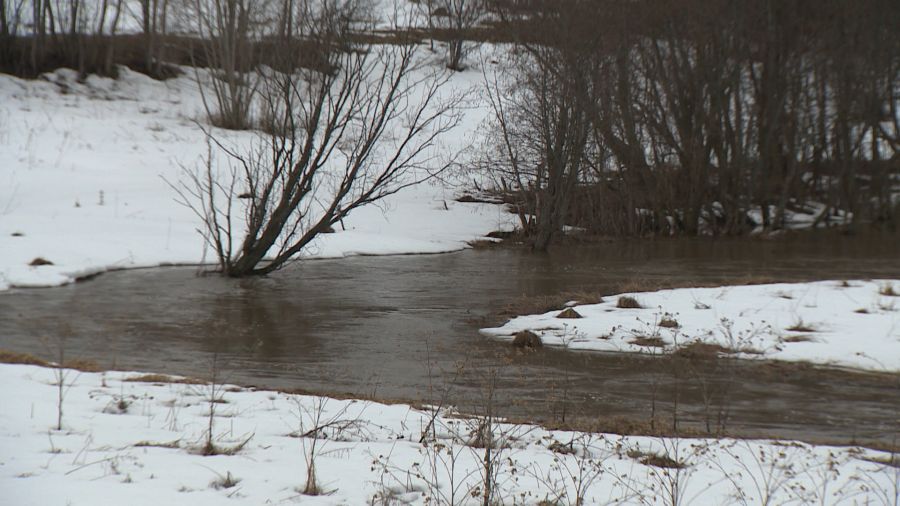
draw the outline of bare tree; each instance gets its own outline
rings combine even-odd
[[[431,0],[428,4],[429,13],[428,17],[430,26],[434,16],[439,15],[445,18],[445,24],[448,38],[447,67],[452,70],[458,71],[465,70],[464,61],[469,49],[466,39],[470,34],[471,29],[476,26],[483,17],[486,10],[485,0]]]
[[[201,91],[210,91],[214,102],[210,103],[205,92],[201,95],[210,121],[217,126],[230,129],[247,129],[251,123],[251,106],[257,83],[251,73],[257,62],[254,53],[253,31],[263,3],[246,0],[195,0],[193,4],[193,14],[198,32],[207,41],[203,46],[206,63],[210,67],[211,77],[206,86],[201,86]],[[287,19],[292,19],[293,9],[281,13]],[[197,75],[198,82],[202,79]]]
[[[556,44],[529,43],[530,37],[523,34],[519,36],[521,51],[512,57],[511,77],[502,82],[496,78],[486,78],[488,94],[493,112],[493,137],[489,164],[499,167],[502,185],[513,188],[520,197],[519,214],[525,232],[532,237],[532,248],[543,251],[562,230],[574,191],[586,167],[589,152],[597,147],[591,143],[588,92],[590,84],[586,62],[590,55],[581,36],[588,33],[574,31],[584,23],[575,23],[580,12],[553,9],[540,23],[547,32],[563,33]]]
[[[328,64],[323,68],[307,68],[287,62],[278,67],[297,69],[291,72],[262,71],[259,98],[266,125],[250,148],[243,150],[225,145],[210,132],[212,142],[227,155],[232,170],[217,176],[213,161],[179,188],[182,199],[204,220],[203,235],[218,256],[220,270],[231,277],[272,273],[301,252],[313,239],[357,209],[431,177],[449,166],[449,162],[439,163],[433,149],[436,140],[458,123],[455,105],[461,97],[442,97],[439,91],[448,78],[444,72],[433,71],[417,63],[415,44],[357,47],[349,33],[356,18],[348,5],[338,6],[324,1],[314,13],[297,20],[294,32],[317,44]],[[298,48],[282,51],[281,56],[297,62],[304,52]]]

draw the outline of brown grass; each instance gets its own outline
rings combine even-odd
[[[190,384],[194,385],[205,384],[205,382],[198,379],[190,378],[178,378],[162,374],[145,374],[143,375],[127,377],[122,381],[129,382],[152,383],[179,384]]]
[[[884,466],[887,466],[895,468],[900,469],[900,454],[894,454],[886,457],[871,457],[863,459],[870,462]]]
[[[525,349],[534,349],[542,347],[543,345],[541,338],[536,334],[528,330],[524,330],[515,334],[514,339],[512,343],[513,347]]]
[[[577,312],[577,311],[570,307],[571,308],[567,308],[558,314],[557,313],[556,318],[565,319],[575,319],[582,318],[582,315]]]
[[[50,367],[51,363],[26,353],[19,353],[0,349],[0,363],[17,364],[33,365],[45,367]]]
[[[503,246],[503,242],[492,240],[484,239],[482,240],[473,240],[468,242],[468,244],[472,249],[479,250],[483,250],[494,249]]]
[[[811,326],[806,324],[802,320],[789,327],[785,329],[792,332],[802,332],[807,333],[812,332],[816,332],[817,330]]]
[[[856,310],[853,312],[860,314],[870,314],[870,311],[866,308],[861,308]]]
[[[594,304],[603,302],[602,297],[595,293],[583,292],[562,292],[557,294],[544,296],[524,296],[506,305],[497,315],[502,318],[507,319],[517,316],[532,314],[545,313],[563,307],[567,302],[575,300],[582,304]]]
[[[175,449],[180,448],[180,440],[175,440],[167,442],[154,442],[145,440],[134,444],[133,447],[149,447],[162,448]]]
[[[20,353],[7,350],[0,350],[0,363],[34,365],[44,367],[56,367],[55,363],[44,360],[27,353]],[[73,358],[65,361],[62,365],[65,368],[73,369],[85,372],[99,372],[105,370],[98,365],[94,360]]]
[[[795,335],[791,336],[781,337],[781,342],[790,343],[810,342],[814,340],[812,336],[804,335]]]
[[[100,372],[105,370],[95,361],[88,359],[76,359],[78,358],[66,360],[62,365],[67,368],[74,369],[84,372]]]
[[[686,358],[714,359],[723,354],[730,354],[734,351],[720,345],[712,343],[707,343],[700,341],[695,341],[683,346],[679,347],[674,354]]]
[[[662,338],[654,336],[638,336],[629,343],[640,346],[649,347],[660,348],[665,347],[665,342]]]
[[[52,261],[47,260],[42,257],[37,257],[31,261],[31,262],[27,265],[36,267],[37,266],[50,266],[54,265]]]
[[[631,458],[637,460],[643,465],[661,468],[672,469],[681,469],[685,467],[684,463],[675,460],[668,456],[650,452],[646,452],[635,450],[631,450],[626,453]]]
[[[668,317],[664,317],[659,321],[658,326],[664,328],[679,328],[680,324],[674,318]]]
[[[634,297],[626,296],[620,296],[617,301],[616,307],[622,309],[642,309],[643,307]]]

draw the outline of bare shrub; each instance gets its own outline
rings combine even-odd
[[[216,255],[222,273],[234,277],[272,273],[290,261],[317,237],[357,209],[376,202],[407,187],[428,180],[451,165],[439,162],[433,150],[436,140],[457,124],[458,94],[448,98],[438,93],[448,77],[444,72],[431,71],[416,57],[417,47],[409,43],[365,48],[355,43],[350,31],[357,28],[351,1],[342,9],[327,7],[297,22],[296,31],[317,42],[327,60],[321,68],[301,68],[298,50],[278,53],[286,61],[276,67],[292,71],[269,70],[260,74],[259,99],[277,124],[273,124],[246,149],[231,148],[208,131],[211,141],[226,158],[230,167],[219,173],[211,151],[200,171],[187,173],[187,180],[176,186],[181,202],[192,208],[203,221],[203,236]]]

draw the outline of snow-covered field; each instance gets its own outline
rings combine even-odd
[[[576,314],[560,315],[563,308],[543,314],[517,317],[498,328],[481,329],[484,335],[511,340],[516,333],[529,330],[539,335],[545,345],[563,346],[570,349],[659,354],[699,342],[721,346],[723,352],[737,352],[740,357],[809,362],[825,365],[889,372],[900,372],[900,280],[853,280],[787,284],[772,284],[710,288],[684,288],[645,293],[629,293],[608,297],[601,303],[587,305],[569,304]]]
[[[199,222],[189,209],[177,203],[175,191],[169,186],[184,179],[184,168],[197,169],[207,150],[204,134],[196,122],[204,119],[202,103],[190,70],[184,76],[163,82],[124,69],[119,80],[91,76],[79,84],[73,71],[60,70],[31,82],[0,73],[0,289],[16,286],[52,286],[67,283],[78,277],[110,269],[215,261],[197,231]],[[305,257],[336,257],[361,254],[437,253],[461,249],[490,231],[511,228],[513,217],[497,205],[455,202],[461,188],[453,181],[441,180],[409,188],[374,205],[357,210],[344,222],[346,229],[324,236],[305,252]],[[460,125],[442,147],[457,152],[470,144],[485,110],[470,106]],[[454,74],[450,90],[467,90],[481,78],[478,71]],[[218,138],[237,146],[249,142],[254,134],[221,131]],[[37,257],[49,261],[53,265],[29,266]]]
[[[887,465],[892,456],[868,449],[815,446],[792,442],[654,438],[553,431],[527,425],[489,424],[441,413],[431,427],[432,411],[357,400],[338,400],[210,385],[124,381],[141,375],[127,372],[81,373],[74,370],[3,364],[0,373],[0,487],[3,505],[179,504],[480,504],[486,481],[494,486],[499,504],[575,504],[580,494],[587,504],[671,504],[671,493],[677,493],[681,504],[796,504],[893,504],[900,484],[900,468]],[[209,433],[211,405],[215,406],[212,431],[214,445],[226,454],[203,456],[201,450]],[[321,496],[304,495],[310,459]],[[490,480],[484,480],[485,444],[491,434],[495,443],[488,460],[493,466]],[[62,381],[62,430],[57,429],[60,377]]]

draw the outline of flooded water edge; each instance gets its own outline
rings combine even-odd
[[[699,430],[720,411],[728,411],[726,430],[748,436],[773,436],[835,442],[886,441],[897,433],[900,413],[900,380],[796,365],[698,363],[688,366],[657,358],[618,354],[574,353],[551,349],[522,354],[477,334],[478,324],[518,298],[572,291],[611,293],[630,283],[671,285],[722,284],[758,279],[787,281],[900,277],[900,241],[896,232],[875,232],[850,236],[830,233],[807,234],[773,240],[739,239],[683,239],[617,242],[558,248],[540,256],[511,247],[440,255],[354,258],[305,262],[267,278],[235,280],[196,275],[198,269],[179,267],[110,273],[85,282],[53,289],[14,290],[0,295],[0,348],[44,356],[64,336],[69,355],[97,360],[102,366],[204,377],[215,354],[230,383],[414,401],[448,402],[475,411],[493,383],[498,407],[503,414],[551,423],[561,418],[649,420],[652,411],[662,423],[670,423],[676,398],[681,426]]]

